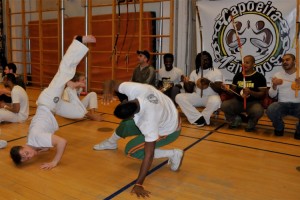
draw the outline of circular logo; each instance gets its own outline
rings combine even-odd
[[[54,97],[53,100],[54,103],[58,103],[59,99],[59,97]]]
[[[223,9],[217,18],[214,27],[212,47],[215,55],[215,61],[220,63],[219,69],[225,69],[234,74],[241,71],[242,56],[249,55],[255,56],[256,64],[256,70],[264,75],[268,72],[272,71],[273,67],[281,65],[281,57],[290,49],[290,42],[289,33],[290,29],[286,20],[282,18],[282,13],[272,6],[270,1],[266,3],[250,1],[246,3],[241,3],[228,9],[227,8]]]

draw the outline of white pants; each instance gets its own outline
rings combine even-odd
[[[0,111],[0,122],[4,121],[7,122],[12,122],[14,123],[19,122],[23,122],[27,120],[25,118],[25,120],[19,117],[18,113],[14,113],[10,111],[3,108],[1,108]]]
[[[86,108],[89,109],[96,109],[98,108],[98,104],[97,95],[95,92],[91,92],[87,94],[81,101]]]
[[[200,94],[193,92],[195,93],[181,93],[176,96],[176,102],[180,107],[182,111],[186,116],[189,122],[193,123],[198,120],[202,115],[209,126],[210,123],[210,118],[213,112],[220,108],[221,102],[220,95],[203,96],[201,99]],[[202,113],[197,110],[196,107],[205,107],[205,108],[202,112]]]
[[[87,112],[86,108],[80,100],[77,95],[77,94],[76,90],[69,87],[68,86],[65,90],[65,92],[68,98],[68,100],[62,100],[58,102],[56,109],[56,114],[66,118],[73,119],[79,119],[84,117]]]
[[[78,94],[76,90],[69,87],[68,87],[64,90],[63,99],[58,104],[56,108],[56,114],[66,118],[73,119],[78,119],[82,118],[86,115],[87,111],[87,109],[97,109],[98,107],[97,95],[94,91],[89,93],[80,101]]]
[[[76,40],[73,40],[67,51],[63,57],[59,66],[58,72],[56,74],[49,85],[45,90],[43,90],[39,97],[37,101],[37,105],[44,105],[48,107],[52,112],[56,112],[56,105],[57,107],[59,101],[61,101],[61,97],[66,83],[74,77],[76,70],[77,65],[78,65],[81,60],[85,55],[87,53],[88,49],[85,45],[80,42]]]

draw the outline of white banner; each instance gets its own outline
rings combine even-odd
[[[292,53],[295,55],[296,42],[295,38],[296,32],[296,0],[285,0],[259,1],[255,0],[249,1],[233,0],[211,1],[198,0],[197,5],[199,9],[202,30],[200,32],[198,20],[197,23],[197,47],[199,53],[201,48],[200,34],[202,31],[203,45],[203,50],[207,51],[212,55],[214,62],[214,67],[218,67],[222,72],[224,76],[225,83],[231,83],[234,75],[238,72],[242,70],[241,63],[241,56],[252,55],[256,58],[256,70],[265,76],[269,86],[270,79],[274,73],[282,69],[281,64],[281,59],[284,53]],[[237,38],[237,34],[240,39],[238,42]],[[232,18],[234,22],[235,28],[232,22]]]

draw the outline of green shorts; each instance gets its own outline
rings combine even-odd
[[[116,130],[116,134],[121,137],[124,138],[131,136],[137,136],[128,142],[128,143],[125,148],[125,154],[131,157],[139,159],[143,159],[144,157],[144,148],[145,138],[141,131],[140,130],[136,125],[133,119],[128,119],[130,120],[123,120],[120,124]],[[156,142],[155,148],[158,148],[166,145],[174,141],[179,137],[181,130],[181,129],[175,131],[171,134],[166,136],[163,136],[157,139]]]

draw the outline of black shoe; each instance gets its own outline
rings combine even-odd
[[[206,123],[206,122],[203,116],[200,117],[200,118],[193,123],[192,124],[200,127],[204,126]]]
[[[282,131],[274,130],[274,135],[277,136],[283,136],[284,134],[284,129],[280,130]]]
[[[246,127],[245,130],[247,132],[253,132],[255,129],[255,127]]]
[[[253,132],[255,129],[255,127],[257,123],[257,121],[253,119],[249,119],[248,122],[247,127],[245,129],[246,132]]]
[[[229,128],[232,129],[238,128],[242,123],[242,120],[240,116],[236,116],[234,120],[235,121],[233,121],[229,124]]]
[[[294,139],[300,140],[300,131],[298,131],[296,130],[294,137]]]

